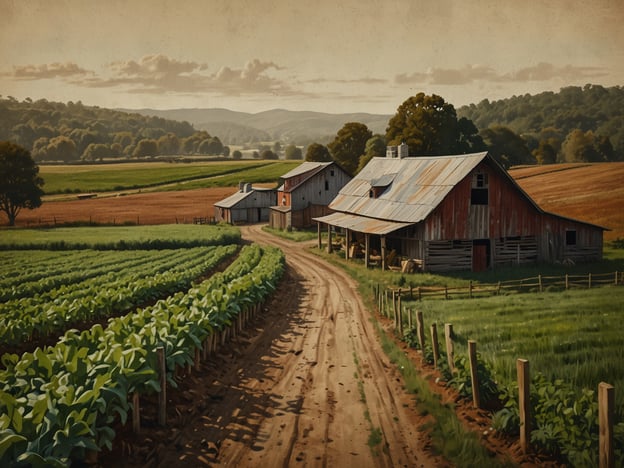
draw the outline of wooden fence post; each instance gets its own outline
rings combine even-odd
[[[397,323],[396,303],[396,294],[394,290],[392,290],[392,309],[394,321],[394,329],[396,330],[398,324]]]
[[[538,276],[539,290],[539,292],[543,292],[542,277],[542,276],[540,273]]]
[[[419,343],[422,351],[424,354],[425,344],[424,326],[423,319],[423,315],[422,311],[417,311],[416,319],[417,323],[417,331]]]
[[[455,368],[454,367],[453,343],[452,341],[453,327],[451,323],[445,323],[445,339],[446,343],[447,359],[450,370],[453,372]]]
[[[139,394],[136,390],[132,396],[133,411],[132,420],[132,425],[134,434],[139,434],[141,426],[140,420],[141,422],[140,413],[140,398]]]
[[[437,331],[437,327],[436,323],[433,323],[430,327],[431,331],[432,347],[433,350],[434,368],[437,368],[439,359],[440,358],[439,349],[439,345]]]
[[[477,369],[478,369],[477,354],[477,343],[473,340],[469,340],[468,343],[469,358],[471,378],[472,391],[473,399],[473,404],[475,408],[480,409],[480,392]]]
[[[525,359],[517,359],[517,378],[519,390],[519,405],[520,427],[520,440],[521,448],[524,454],[528,453],[530,437],[530,384],[529,361]]]
[[[619,272],[615,271],[615,284],[617,287],[618,283],[618,273]]]
[[[449,286],[445,285],[445,299],[448,300],[448,287]]]
[[[421,287],[419,286],[417,290],[418,294],[418,301],[421,301],[422,297],[421,292]]]
[[[588,289],[591,289],[592,285],[592,275],[590,272],[588,275]]]
[[[613,468],[615,465],[613,441],[613,430],[615,415],[615,392],[613,386],[602,381],[599,385],[598,399],[599,401],[599,468]]]
[[[568,290],[569,288],[569,277],[567,273],[565,275],[565,289]]]
[[[413,328],[412,313],[412,309],[410,308],[407,309],[408,315],[408,328]]]
[[[167,385],[166,368],[166,362],[165,358],[164,349],[161,345],[156,350],[157,354],[159,370],[159,377],[161,390],[160,391],[158,401],[159,401],[158,416],[158,423],[161,427],[166,425],[166,406],[167,400],[166,389]]]
[[[472,284],[472,280],[470,280],[469,285],[469,299],[472,299],[472,288],[473,290]]]

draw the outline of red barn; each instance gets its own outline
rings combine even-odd
[[[330,212],[327,207],[341,189],[351,178],[336,162],[305,162],[281,177],[282,184],[277,190],[277,205],[271,207],[270,220],[270,227],[284,229],[291,227],[300,228],[314,225],[312,218],[316,216],[322,216]]]
[[[543,211],[487,152],[475,154],[433,157],[375,158],[349,183],[343,187],[328,207],[335,213],[314,219],[319,223],[319,233],[322,224],[346,231],[347,256],[355,251],[348,245],[361,244],[367,264],[371,255],[381,258],[382,266],[403,259],[410,259],[424,271],[472,270],[477,271],[504,265],[543,262],[601,260],[605,228]]]

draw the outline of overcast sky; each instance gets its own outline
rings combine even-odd
[[[403,100],[420,92],[439,94],[455,106],[549,90],[556,91],[565,86],[592,83],[607,86],[624,85],[624,0],[256,0],[0,0],[0,95],[65,102],[81,100],[86,105],[133,108],[222,107],[251,113],[276,108],[338,112],[394,113]]]

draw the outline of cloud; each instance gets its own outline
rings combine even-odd
[[[461,68],[452,69],[438,68],[431,68],[423,72],[415,72],[411,74],[404,73],[395,76],[395,84],[464,85],[477,81],[488,82],[514,82],[549,81],[554,79],[575,80],[603,76],[607,74],[605,69],[594,67],[584,67],[569,65],[559,66],[542,62],[537,65],[520,69],[510,73],[502,74],[496,72],[493,68],[480,65],[467,65]]]
[[[324,78],[317,78],[305,81],[304,83],[315,84],[323,84],[327,83],[332,84],[357,84],[376,85],[389,83],[387,79],[368,77],[362,78],[346,79]]]
[[[63,63],[55,62],[50,64],[14,66],[12,72],[3,74],[18,80],[34,80],[60,78],[68,79],[72,77],[89,75],[91,72],[82,68],[75,63],[69,62]]]
[[[161,93],[180,94],[210,94],[226,96],[250,95],[254,94],[263,95],[307,95],[307,93],[293,89],[286,81],[277,75],[285,68],[272,61],[263,61],[256,58],[249,61],[239,68],[224,66],[211,73],[208,64],[194,61],[179,60],[162,54],[151,54],[136,60],[116,61],[108,64],[98,73],[86,70],[75,63],[55,63],[39,65],[29,65],[14,67],[12,71],[1,75],[18,80],[33,80],[60,79],[71,85],[90,88],[107,88],[116,89],[135,94],[157,94]]]

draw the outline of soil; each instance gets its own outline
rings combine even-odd
[[[426,433],[420,429],[429,419],[415,410],[415,396],[405,392],[401,375],[382,350],[368,312],[358,294],[355,282],[341,269],[334,267],[307,251],[307,246],[280,239],[263,232],[260,226],[243,226],[244,239],[278,246],[285,252],[287,260],[286,275],[273,299],[247,329],[194,370],[178,375],[178,389],[169,389],[167,427],[157,426],[155,398],[141,400],[141,433],[133,434],[130,422],[115,429],[117,433],[112,452],[100,453],[97,465],[126,467],[151,466],[283,466],[444,467],[452,465],[434,452]],[[141,193],[68,201],[47,201],[37,210],[23,210],[16,219],[20,226],[85,221],[120,224],[126,222],[145,224],[192,222],[192,217],[212,217],[213,204],[235,192],[236,188],[211,188],[179,192]],[[534,456],[523,455],[517,441],[505,438],[490,429],[490,417],[436,382],[436,373],[423,363],[420,354],[403,346],[422,373],[431,375],[430,383],[443,402],[455,405],[459,417],[467,427],[476,432],[492,456],[523,466],[559,466]],[[383,322],[389,330],[391,323]]]
[[[22,210],[16,219],[16,225],[21,227],[70,223],[75,222],[88,222],[104,224],[122,224],[126,223],[147,224],[161,224],[192,223],[194,218],[209,218],[214,216],[213,204],[238,191],[235,186],[225,188],[212,188],[165,192],[128,193],[122,192],[116,195],[98,196],[94,198],[60,201],[52,199],[44,201],[41,207],[33,210]]]
[[[168,391],[168,422],[165,428],[158,427],[154,401],[142,400],[142,428],[139,435],[132,433],[130,423],[118,428],[113,452],[99,455],[99,466],[226,466],[273,467],[277,466],[446,467],[452,465],[433,451],[426,433],[419,429],[429,418],[416,412],[414,396],[405,392],[400,374],[381,349],[369,314],[358,294],[355,282],[342,270],[331,265],[309,252],[308,247],[268,235],[257,225],[242,227],[244,239],[278,246],[286,253],[287,265],[285,277],[273,299],[264,306],[263,311],[244,332],[199,366],[178,378],[179,389]],[[472,409],[469,402],[461,400],[433,378],[429,380],[444,402],[455,404],[464,423],[480,434],[484,444],[493,456],[525,466],[546,466],[543,461],[522,455],[517,443],[500,437],[491,430],[487,412]],[[405,348],[423,372],[431,373],[417,352]]]

